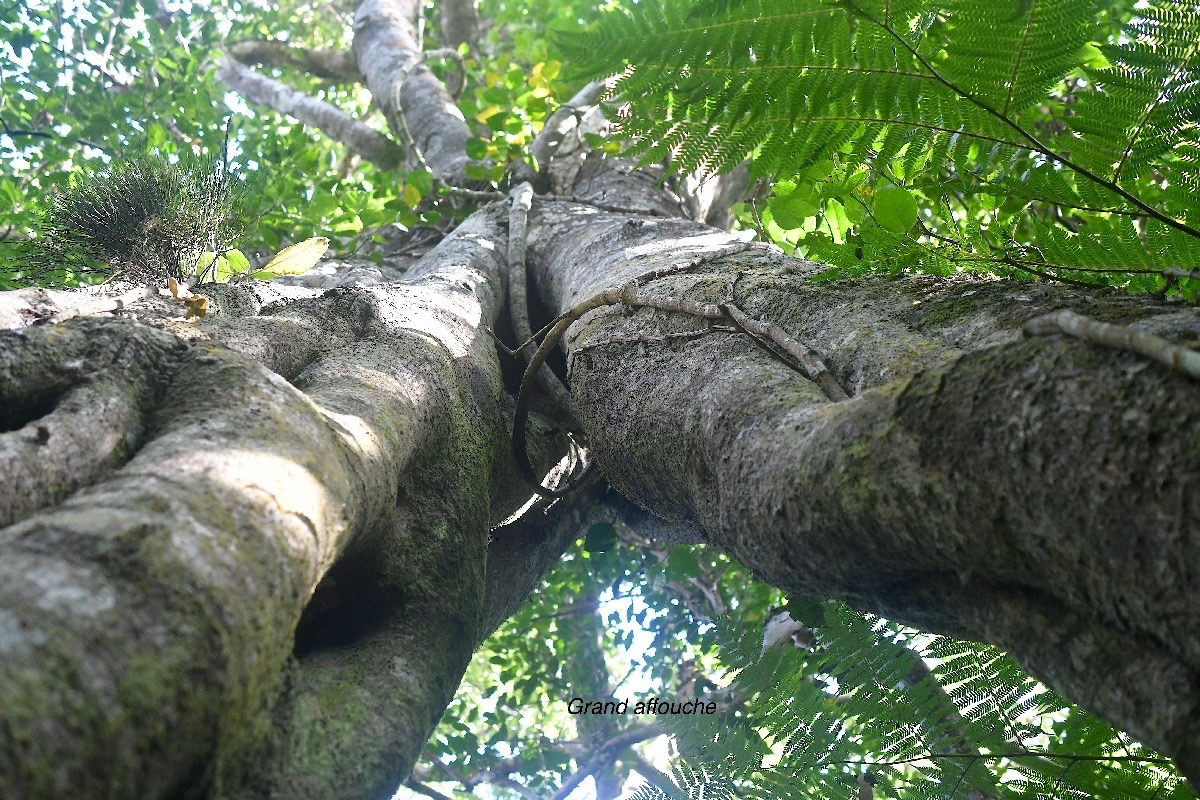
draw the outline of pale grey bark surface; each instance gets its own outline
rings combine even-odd
[[[438,178],[451,185],[466,186],[470,184],[464,169],[469,162],[464,145],[473,135],[464,118],[445,88],[424,62],[420,44],[416,38],[415,21],[421,5],[411,0],[365,0],[357,5],[354,27],[354,51],[358,64],[375,101],[383,111],[393,132],[404,145],[415,150]]]
[[[820,268],[764,248],[722,258],[642,287],[644,293],[708,303],[734,302],[752,317],[775,322],[818,353],[852,398],[831,404],[816,386],[743,333],[705,332],[702,319],[616,305],[594,311],[573,326],[566,341],[573,391],[592,452],[612,486],[659,516],[701,526],[707,539],[776,586],[795,592],[840,598],[861,609],[924,628],[1000,644],[1054,687],[1171,756],[1194,778],[1200,773],[1200,677],[1197,531],[1200,527],[1200,385],[1137,355],[1060,336],[1021,337],[1022,322],[1062,307],[1186,342],[1200,334],[1200,314],[1193,308],[1114,293],[1005,282],[914,277],[822,283],[809,280]],[[536,201],[530,225],[531,269],[546,305],[559,311],[641,274],[686,262],[698,252],[722,253],[728,236],[694,223],[608,213],[586,206]],[[643,181],[626,185],[620,168],[585,176],[575,194],[601,189],[605,202],[641,206],[656,202]]]

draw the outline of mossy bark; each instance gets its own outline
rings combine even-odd
[[[507,457],[512,408],[488,332],[502,298],[503,208],[479,213],[412,270],[409,284],[321,292],[238,286],[212,293],[219,311],[202,323],[79,320],[5,335],[0,344],[11,407],[20,410],[2,436],[38,443],[38,427],[59,414],[51,439],[103,418],[97,408],[59,402],[91,375],[77,364],[81,353],[115,354],[94,371],[130,411],[129,445],[61,465],[84,488],[58,505],[51,490],[0,536],[0,791],[11,797],[379,797],[403,778],[450,698],[475,644],[512,609],[588,513],[565,505],[566,528],[518,532],[488,545],[488,530],[527,497]],[[777,323],[818,354],[851,398],[833,404],[817,386],[749,336],[650,308],[603,307],[582,318],[567,335],[571,381],[591,447],[606,477],[628,497],[732,554],[766,580],[791,591],[832,596],[901,621],[1003,645],[1049,683],[1196,771],[1195,541],[1200,430],[1196,384],[1141,357],[1056,336],[1022,337],[1023,321],[1062,306],[1189,344],[1200,330],[1195,310],[1117,294],[992,281],[876,278],[833,284],[812,280],[817,268],[763,247],[728,255],[731,236],[694,223],[537,200],[530,221],[531,271],[546,306],[561,308],[650,270],[691,263],[691,269],[646,284],[644,293],[705,303],[736,302],[748,315]],[[671,210],[652,180],[580,170],[609,203]],[[546,434],[533,447],[544,467],[554,450]]]
[[[1022,336],[1022,322],[1060,307],[1143,329],[1186,345],[1200,335],[1200,315],[1193,307],[1116,293],[978,279],[876,278],[830,283],[813,280],[820,268],[764,248],[722,257],[729,237],[698,224],[606,212],[584,205],[536,202],[531,223],[533,271],[546,306],[556,312],[647,272],[681,266],[708,252],[712,261],[642,285],[641,294],[713,304],[732,302],[755,319],[773,322],[816,352],[851,397],[837,404],[765,344],[737,330],[709,331],[698,317],[643,307],[608,306],[587,313],[566,334],[571,385],[594,456],[613,487],[658,516],[702,528],[706,540],[741,561],[763,580],[792,592],[839,598],[861,609],[931,630],[997,643],[1066,695],[1175,758],[1193,780],[1200,775],[1200,655],[1194,633],[1200,623],[1196,530],[1200,530],[1200,388],[1195,381],[1136,355],[1061,336]],[[584,192],[601,178],[604,203],[637,207],[664,202],[653,190],[614,171],[590,175]]]
[[[511,479],[507,442],[512,410],[490,334],[502,297],[503,212],[480,212],[413,269],[406,285],[304,293],[266,306],[253,285],[214,292],[218,309],[200,325],[159,318],[158,329],[123,320],[82,320],[2,334],[0,352],[9,409],[0,447],[24,446],[14,474],[51,485],[37,497],[12,498],[29,481],[11,480],[0,491],[17,522],[0,532],[0,796],[17,798],[126,797],[377,797],[404,778],[448,701],[483,630],[489,527],[522,505],[530,491]],[[98,387],[129,410],[118,442],[79,453],[89,437],[108,443],[109,403],[71,403],[80,386]],[[538,448],[542,461],[552,457],[553,443],[544,436]]]

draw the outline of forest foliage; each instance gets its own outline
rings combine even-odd
[[[792,251],[833,265],[832,276],[877,271],[917,270],[942,275],[963,271],[1024,278],[1037,277],[1196,297],[1200,228],[1200,14],[1193,3],[1174,0],[1132,3],[1095,0],[1028,0],[1015,4],[959,0],[742,0],[698,3],[667,0],[625,4],[597,17],[587,35],[561,33],[557,39],[574,74],[618,76],[611,94],[627,107],[620,124],[646,162],[669,157],[681,171],[726,172],[747,158],[765,190],[745,208],[748,223]]]
[[[646,0],[624,3],[482,0],[485,38],[462,54],[467,71],[458,106],[475,131],[467,155],[492,162],[469,177],[502,188],[547,116],[588,79],[616,75],[610,109],[636,158],[670,162],[677,173],[727,171],[749,159],[756,188],[738,210],[738,223],[796,254],[828,263],[830,277],[884,271],[961,272],[1120,286],[1193,300],[1199,290],[1200,16],[1186,2],[839,0]],[[642,756],[623,751],[596,774],[619,784],[652,777],[639,796],[856,798],[869,769],[876,797],[1193,798],[1169,764],[1049,691],[994,649],[928,635],[809,598],[785,598],[709,548],[657,544],[610,524],[592,530],[545,582],[537,597],[483,646],[417,774],[445,793],[486,783],[495,797],[548,796],[586,764],[598,743],[648,723],[631,717],[588,721],[566,715],[566,699],[581,693],[718,697],[720,714],[667,720],[676,743]],[[228,166],[256,188],[216,210],[238,226],[221,236],[254,259],[312,237],[329,237],[336,253],[378,258],[385,231],[433,242],[473,208],[419,168],[386,174],[306,127],[267,109],[248,106],[214,80],[213,61],[226,43],[264,38],[318,48],[349,49],[351,13],[327,3],[163,5],[97,0],[78,4],[18,3],[0,7],[0,235],[21,239],[54,230],[54,197],[78,197],[90,174],[123,177],[136,195],[141,173],[120,170],[144,153],[177,167],[184,185],[203,184]],[[378,126],[362,86],[317,78],[286,65],[263,70]],[[63,252],[63,273],[34,275],[0,267],[0,286],[87,282],[90,272]],[[762,627],[778,607],[786,607],[804,631],[764,652]],[[130,251],[120,256],[133,264],[156,258],[169,268],[192,254]],[[427,7],[426,47],[438,46],[434,8]],[[673,790],[652,774],[672,763]],[[448,79],[457,67],[449,60],[432,67]],[[622,149],[615,141],[595,141],[605,153]]]

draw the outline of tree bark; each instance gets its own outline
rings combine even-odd
[[[513,605],[512,592],[490,597],[485,580],[489,527],[513,512],[529,495],[507,460],[512,400],[504,393],[490,327],[502,301],[503,208],[477,214],[413,269],[409,285],[339,290],[263,309],[254,287],[225,287],[214,315],[197,327],[169,319],[159,330],[121,320],[83,319],[0,334],[5,413],[0,448],[21,447],[29,454],[14,463],[42,478],[38,449],[61,454],[54,478],[93,484],[59,505],[38,510],[0,533],[0,795],[7,797],[373,797],[402,781],[451,696],[475,645],[500,618],[488,604]],[[58,440],[85,441],[102,424],[116,430],[83,458]],[[528,562],[536,573],[553,562],[542,554]],[[541,547],[536,536],[525,535],[527,553]],[[542,462],[551,457],[549,437],[543,437]],[[510,545],[507,559],[517,565],[519,548]],[[124,409],[117,426],[107,409]],[[4,490],[21,490],[19,475]]]
[[[709,252],[712,261],[639,287],[642,294],[709,304],[733,303],[752,318],[775,324],[820,355],[850,399],[832,404],[820,388],[744,332],[705,332],[706,320],[649,308],[601,307],[576,322],[565,336],[573,392],[592,453],[612,486],[661,518],[700,526],[706,538],[772,584],[792,592],[840,598],[855,607],[929,630],[1000,644],[1051,686],[1174,758],[1193,780],[1200,776],[1200,661],[1195,531],[1200,529],[1200,395],[1195,381],[1137,355],[1060,336],[1022,336],[1022,323],[1061,307],[1179,341],[1195,340],[1200,316],[1194,308],[1110,292],[996,281],[910,277],[822,283],[808,279],[821,268],[763,248],[727,256],[728,236],[695,223],[604,212],[582,205],[542,201],[530,216],[531,271],[548,308],[561,312],[598,292],[654,270],[670,270]],[[630,181],[622,168],[580,170],[573,193],[602,192],[605,203],[638,207],[667,202],[643,181]]]
[[[287,42],[271,40],[244,40],[229,43],[226,48],[230,55],[244,64],[254,64],[278,67],[290,67],[333,82],[350,84],[359,82],[361,78],[352,53],[340,51],[320,50],[295,46]]]
[[[320,130],[352,151],[361,155],[381,170],[388,171],[403,163],[404,151],[389,138],[331,105],[312,97],[280,82],[259,74],[245,65],[225,56],[218,64],[217,75],[228,87],[252,102],[268,106]]]
[[[473,647],[519,603],[600,499],[601,489],[489,536],[529,496],[508,453],[513,410],[490,333],[504,300],[505,208],[480,210],[396,283],[328,291],[243,285],[212,289],[218,309],[201,324],[181,321],[155,297],[145,323],[91,318],[0,333],[0,452],[7,456],[0,500],[10,526],[0,531],[0,797],[376,797],[403,781],[461,677]],[[1023,336],[1024,322],[1061,307],[1185,343],[1200,334],[1197,311],[1145,298],[1011,282],[911,277],[827,283],[811,280],[820,268],[682,217],[720,218],[719,206],[669,195],[654,175],[580,149],[557,153],[552,188],[596,204],[534,199],[528,223],[528,274],[545,307],[558,311],[652,271],[666,271],[637,288],[640,301],[603,304],[573,324],[564,339],[572,391],[593,456],[613,488],[677,528],[701,537],[786,591],[829,596],[922,628],[999,643],[1055,688],[1173,757],[1193,780],[1200,776],[1200,659],[1196,532],[1200,527],[1200,415],[1196,383],[1138,355],[1057,335]],[[408,0],[364,0],[356,16],[355,53],[367,83],[394,130],[446,184],[464,185],[468,127],[421,60]],[[529,435],[535,468],[544,473],[567,449],[548,425],[534,423]],[[62,296],[25,292],[5,316],[15,328],[63,304]],[[818,360],[845,401],[802,373],[793,352]],[[763,340],[765,330],[788,336],[789,351]]]
[[[424,63],[414,24],[421,5],[411,0],[364,0],[357,4],[354,27],[354,50],[357,62],[375,101],[387,117],[390,127],[414,158],[432,171],[436,177],[453,187],[470,185],[464,169],[470,161],[466,154],[465,144],[473,135],[461,113],[440,82]]]

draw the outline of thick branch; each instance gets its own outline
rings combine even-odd
[[[843,598],[861,608],[929,629],[997,642],[1072,697],[1176,758],[1187,774],[1200,775],[1200,729],[1195,721],[1200,648],[1191,632],[1200,621],[1192,565],[1200,562],[1186,531],[1200,525],[1200,476],[1191,443],[1200,433],[1194,382],[1135,354],[1058,337],[1020,338],[1021,323],[1048,311],[1042,304],[1051,294],[1095,318],[1144,319],[1167,341],[1200,326],[1195,310],[1099,293],[992,283],[955,284],[918,278],[827,285],[803,282],[811,267],[786,257],[755,252],[724,259],[706,282],[668,275],[644,290],[686,306],[719,303],[736,272],[739,304],[815,352],[857,397],[830,404],[813,384],[742,336],[718,335],[668,339],[685,325],[675,317],[597,309],[580,319],[567,334],[572,388],[600,469],[619,491],[662,517],[699,523],[716,544],[769,582],[788,590]],[[627,218],[546,205],[530,219],[531,250],[545,260],[531,265],[549,304],[562,310],[629,275],[663,267],[706,229],[674,222],[634,228]],[[644,190],[639,182],[624,203]]]
[[[443,45],[455,48],[464,43],[473,50],[477,47],[480,30],[480,21],[476,0],[442,0],[438,3],[440,16],[440,27]]]
[[[401,782],[466,667],[481,614],[488,529],[493,514],[510,515],[528,492],[501,496],[491,455],[504,452],[510,412],[488,330],[501,307],[503,213],[478,214],[411,271],[418,280],[408,285],[333,292],[271,309],[256,308],[255,284],[214,294],[222,310],[188,329],[192,344],[166,336],[164,357],[140,359],[125,331],[142,329],[126,321],[82,320],[0,339],[6,361],[22,365],[37,336],[67,344],[77,328],[86,347],[117,353],[133,371],[122,383],[153,375],[166,387],[154,409],[152,437],[117,471],[60,506],[37,513],[0,533],[0,795],[18,797],[162,796],[209,779],[235,797],[239,787],[255,786],[254,796],[375,796]],[[36,402],[12,423],[28,439],[93,435],[47,425]],[[318,582],[324,595],[357,574],[375,593],[361,606],[355,593],[305,609]],[[60,346],[61,384],[79,383],[79,360]],[[206,335],[257,355],[289,377],[285,379]],[[354,636],[354,648],[327,648],[329,632]],[[297,625],[298,667],[284,680]],[[322,579],[335,563],[341,571],[333,584]],[[264,750],[268,725],[279,733]]]
[[[611,510],[609,489],[603,481],[594,482],[547,507],[543,504],[536,505],[519,518],[493,529],[487,564],[487,583],[483,616],[479,626],[479,641],[489,635],[522,605],[544,575],[558,560],[566,549],[593,524],[611,520],[616,514]]]
[[[285,42],[270,40],[246,40],[227,44],[226,49],[231,56],[241,63],[290,68],[339,83],[358,83],[361,79],[353,54],[345,51],[323,50],[301,47]]]
[[[319,129],[331,138],[343,144],[352,151],[358,153],[381,170],[392,170],[402,163],[402,152],[399,146],[382,134],[331,105],[311,97],[282,83],[261,75],[228,57],[221,60],[218,69],[218,76],[223,82],[250,102],[265,105]]]
[[[603,81],[595,81],[588,84],[564,104],[560,106],[547,118],[543,127],[530,146],[530,153],[534,158],[540,169],[544,169],[568,134],[579,127],[580,119],[595,107],[607,89],[607,84]]]
[[[451,185],[466,186],[471,184],[464,171],[468,162],[465,146],[472,133],[461,113],[438,79],[423,62],[414,26],[420,5],[414,0],[364,0],[357,5],[354,27],[354,50],[358,64],[375,101],[384,112],[394,133],[403,141],[409,141],[438,178]]]

